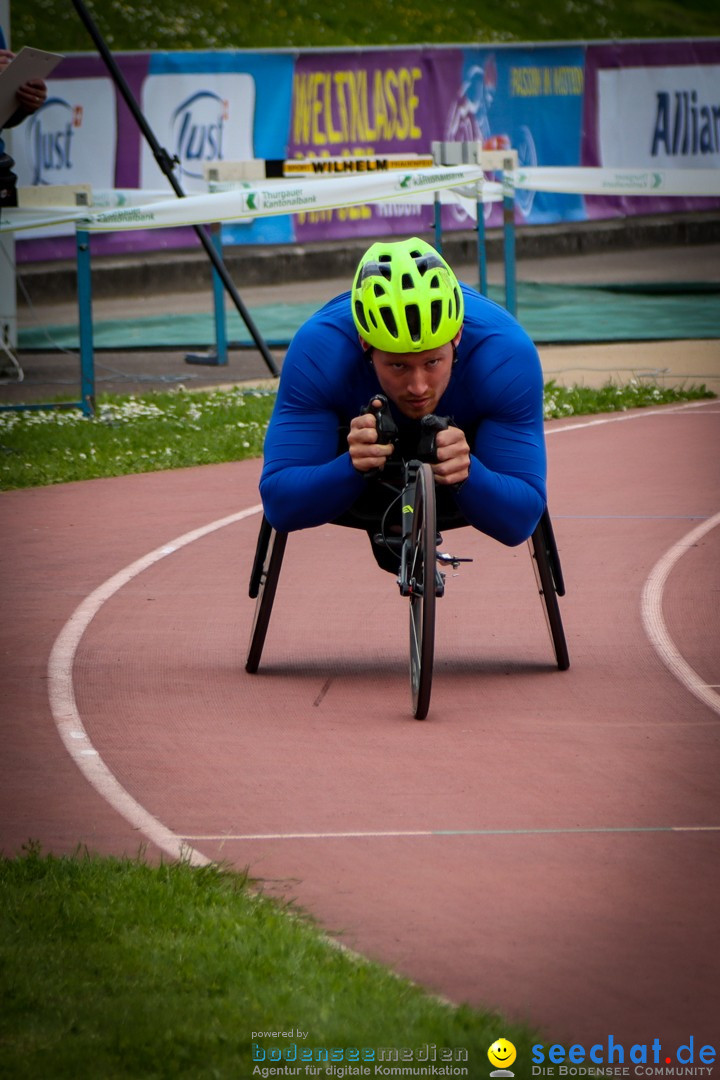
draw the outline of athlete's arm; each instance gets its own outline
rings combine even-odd
[[[362,473],[354,467],[348,450],[339,453],[343,408],[339,400],[341,392],[333,381],[333,371],[325,351],[330,343],[323,334],[318,335],[312,328],[302,328],[293,341],[284,360],[278,397],[266,436],[260,488],[265,513],[273,528],[286,532],[316,526],[333,520],[347,510],[363,491],[366,481]],[[356,396],[362,402],[362,391]]]
[[[472,437],[469,474],[456,493],[458,507],[472,525],[506,545],[514,546],[523,542],[532,534],[546,504],[546,459],[543,423],[543,378],[537,351],[528,337],[521,332],[510,336],[499,350],[492,371],[478,384],[465,389],[478,404],[477,429]]]

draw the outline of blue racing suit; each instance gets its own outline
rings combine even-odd
[[[436,487],[467,523],[506,545],[519,545],[531,535],[546,505],[546,461],[543,422],[543,380],[538,354],[529,337],[509,312],[462,284],[465,307],[463,332],[449,384],[435,411],[463,429],[472,452],[469,476],[457,489]],[[354,469],[344,437],[352,421],[381,389],[371,363],[361,346],[351,313],[349,292],[330,301],[298,330],[292,341],[283,364],[277,400],[266,436],[260,488],[266,518],[277,531],[287,532],[336,521],[346,515],[376,481]],[[392,413],[405,444],[420,432],[418,421],[405,417],[391,404]]]

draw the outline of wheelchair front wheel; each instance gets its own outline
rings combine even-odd
[[[408,561],[408,580],[410,588],[410,677],[413,711],[416,719],[423,720],[428,714],[432,685],[434,649],[436,599],[436,510],[434,478],[429,464],[422,464],[416,475],[414,494],[410,557]]]

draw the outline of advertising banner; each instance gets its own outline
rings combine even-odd
[[[310,158],[338,173],[337,160],[347,161],[342,170],[361,173],[369,157],[429,155],[433,141],[475,141],[492,150],[517,149],[519,169],[531,178],[534,169],[586,167],[631,170],[651,176],[658,172],[718,169],[720,160],[720,40],[599,44],[595,45],[456,47],[257,53],[239,51],[130,53],[115,57],[160,144],[177,163],[176,176],[189,195],[207,191],[203,170],[211,162]],[[47,103],[12,134],[20,185],[90,183],[96,191],[168,189],[167,182],[98,56],[67,57],[52,75]],[[307,209],[295,214],[275,214],[222,225],[224,244],[287,243],[395,233],[426,233],[432,230],[436,207],[426,201],[403,197],[378,203]],[[672,196],[665,181],[654,197],[572,191],[564,182],[554,190],[524,183],[516,192],[516,221],[537,224],[634,214],[718,208],[718,200],[709,196]],[[94,240],[99,253],[194,246],[198,241],[190,229],[106,233]],[[18,261],[74,256],[72,225],[35,230],[33,239],[18,240]],[[442,197],[442,229],[472,229],[476,222],[471,188],[464,198]],[[483,210],[489,225],[501,225],[501,206],[488,202]],[[708,186],[683,183],[683,191],[706,191]]]
[[[445,116],[442,139],[462,141],[480,141],[485,149],[498,150],[512,147],[518,150],[518,168],[542,166],[568,166],[580,164],[582,108],[584,85],[584,49],[578,46],[558,47],[473,49],[464,51],[461,78],[455,90],[451,107]],[[516,205],[518,222],[541,223],[581,219],[586,216],[581,196],[518,191]],[[497,206],[484,208],[489,225],[500,225],[503,211]],[[470,227],[460,211],[444,212],[454,219],[455,227]]]
[[[86,183],[101,188],[113,187],[115,182],[116,118],[114,87],[109,78],[85,79],[48,80],[48,96],[43,106],[19,127],[13,141],[13,150],[19,184],[23,186]]]
[[[40,110],[11,132],[19,186],[91,183],[94,188],[105,190],[121,187],[136,187],[138,171],[138,141],[137,130],[129,110],[117,96],[113,82],[99,57],[83,55],[64,59],[47,82],[48,98]],[[35,239],[19,241],[16,249],[18,262],[73,257],[75,251],[74,228],[66,224],[42,230]],[[148,65],[148,56],[139,54],[118,57],[131,90],[138,98]],[[104,237],[98,247],[107,252],[128,250],[126,238]]]
[[[440,138],[444,120],[460,78],[462,54],[459,50],[390,49],[364,52],[301,54],[295,64],[288,157],[325,157],[414,153],[428,154],[432,140]],[[297,215],[296,234],[298,241],[395,232],[408,233],[427,231],[432,227],[433,208],[410,203],[389,203],[379,207],[364,205]]]
[[[229,51],[198,53],[117,54],[116,60],[160,145],[179,160],[177,178],[187,192],[208,190],[201,173],[205,161],[284,157],[286,153],[294,57]],[[48,84],[49,98],[40,111],[13,134],[20,185],[88,183],[98,189],[170,188],[99,57],[66,57]],[[93,249],[102,255],[136,250],[193,246],[198,241],[190,230],[135,233],[132,238],[111,232],[98,238]],[[74,228],[66,224],[42,230],[42,237],[18,241],[18,262],[74,256]],[[223,238],[226,243],[257,243],[290,242],[294,236],[289,216],[225,227]]]
[[[142,93],[143,110],[161,145],[178,160],[176,175],[186,193],[207,192],[203,166],[217,161],[247,161],[255,158],[280,160],[286,156],[294,62],[292,54],[261,54],[227,51],[223,52],[158,53],[152,55]],[[267,222],[259,220],[246,225],[225,226],[222,241],[232,244],[292,242],[293,230],[290,217],[283,217]],[[162,177],[149,148],[141,147],[139,187],[157,188]]]
[[[587,50],[584,119],[583,163],[592,166],[631,168],[650,170],[675,169],[717,169],[720,165],[720,41],[675,41],[589,46]],[[588,214],[594,218],[636,213],[672,212],[718,208],[718,199],[663,198],[638,200],[628,197],[613,199],[587,198]]]

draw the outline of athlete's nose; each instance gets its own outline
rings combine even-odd
[[[411,373],[407,388],[409,393],[414,397],[420,398],[426,396],[428,388],[428,381],[425,371],[421,368],[414,368]]]

